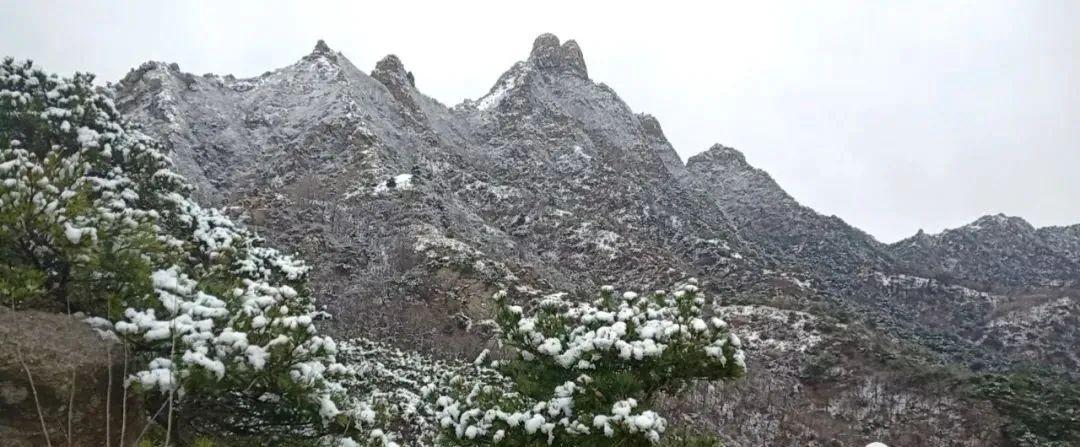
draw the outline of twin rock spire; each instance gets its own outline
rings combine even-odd
[[[529,59],[537,68],[569,72],[587,78],[587,68],[580,48],[574,40],[569,40],[560,45],[558,37],[546,32],[535,39]]]

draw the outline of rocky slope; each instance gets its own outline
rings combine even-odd
[[[79,447],[109,445],[108,440],[115,442],[120,436],[121,426],[129,440],[133,438],[143,429],[143,402],[134,396],[128,398],[121,385],[125,379],[123,355],[119,344],[105,339],[80,319],[66,315],[36,311],[14,311],[5,307],[0,312],[0,396],[0,445],[16,447],[42,446],[43,441]],[[46,419],[39,419],[39,414],[44,414]]]
[[[1079,332],[1068,327],[1078,316],[1073,287],[1076,275],[1076,227],[1036,229],[1018,217],[986,216],[967,226],[934,235],[923,234],[886,246],[834,216],[824,216],[796,202],[765,172],[750,166],[738,150],[718,145],[687,160],[688,176],[697,189],[713,198],[745,238],[791,268],[805,272],[817,289],[846,301],[892,331],[912,337],[952,360],[975,366],[1003,369],[1017,362],[1037,361],[1075,371],[1080,359],[1073,351]],[[1037,330],[1032,321],[1043,321],[1048,324]]]
[[[179,168],[196,181],[206,199],[234,206],[269,237],[303,252],[324,268],[315,282],[345,325],[393,303],[437,296],[481,296],[496,284],[521,281],[539,289],[588,290],[601,283],[616,282],[642,287],[695,275],[747,278],[723,283],[733,289],[753,284],[755,254],[707,200],[679,184],[682,165],[653,118],[633,113],[611,90],[588,79],[580,52],[572,41],[561,45],[553,35],[540,37],[528,59],[512,67],[483,99],[448,108],[415,90],[411,76],[394,55],[381,60],[370,76],[321,43],[298,63],[249,80],[184,74],[174,64],[146,63],[117,84],[119,106],[170,145]],[[385,324],[401,324],[395,310]],[[462,309],[435,310],[437,316]],[[416,329],[426,329],[429,314]]]
[[[1052,227],[1037,229],[1021,218],[1000,214],[984,216],[967,225],[932,235],[921,232],[912,237],[890,245],[888,250],[910,269],[988,290],[1004,290],[1037,287],[1060,287],[1073,285],[1080,277],[1080,266],[1077,262],[1077,251],[1080,235],[1076,227]]]
[[[803,266],[825,280],[848,280],[861,270],[886,270],[893,262],[881,243],[835,216],[824,216],[800,204],[783,190],[767,173],[748,164],[741,152],[732,148],[717,145],[687,160],[687,168],[696,187],[712,198],[746,237],[758,243],[789,264]]]
[[[695,275],[728,305],[722,310],[752,344],[751,375],[745,382],[696,393],[702,401],[672,401],[699,429],[722,432],[730,445],[844,445],[894,438],[901,445],[984,445],[997,443],[1004,415],[951,380],[935,376],[949,359],[1006,364],[1014,356],[1046,362],[1063,333],[1074,338],[1075,301],[1059,295],[1037,311],[1014,300],[938,279],[904,261],[903,254],[833,217],[821,216],[788,196],[767,174],[748,165],[736,150],[717,146],[683,164],[653,117],[633,112],[609,87],[591,80],[579,45],[546,34],[536,39],[529,57],[509,68],[485,96],[450,108],[416,90],[416,78],[396,56],[386,56],[369,75],[322,42],[295,64],[249,79],[184,73],[174,64],[146,62],[112,87],[118,107],[169,147],[179,169],[199,186],[202,199],[228,206],[274,243],[300,251],[316,268],[312,284],[336,317],[333,330],[342,336],[363,334],[439,355],[474,355],[486,342],[482,326],[472,323],[486,317],[486,297],[500,286],[585,293],[606,282],[647,290]],[[1047,231],[1041,239],[1076,260],[1076,228]],[[1039,315],[1054,315],[1061,324],[1048,327],[1037,324]],[[1016,349],[989,343],[1008,332]],[[1066,352],[1058,365],[1077,361]]]

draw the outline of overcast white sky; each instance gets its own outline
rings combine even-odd
[[[449,105],[481,96],[513,62],[527,57],[533,38],[544,31],[580,42],[592,79],[610,84],[635,111],[654,114],[684,159],[718,142],[741,149],[751,163],[768,171],[793,197],[825,214],[835,214],[886,242],[909,236],[920,228],[934,232],[964,224],[983,214],[1003,212],[1024,217],[1037,226],[1079,223],[1080,213],[1080,1],[866,2],[599,2],[536,0],[525,2],[412,1],[348,2],[18,1],[0,0],[0,54],[33,59],[52,72],[90,71],[111,82],[147,59],[177,62],[184,71],[252,76],[297,61],[320,38],[367,71],[385,54],[396,53],[415,75],[419,89]]]

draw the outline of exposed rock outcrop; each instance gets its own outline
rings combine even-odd
[[[121,346],[103,339],[83,321],[66,315],[29,311],[0,310],[0,444],[13,447],[22,446],[65,445],[89,447],[108,445],[133,445],[142,427],[143,409],[133,393],[124,402],[124,355]]]
[[[543,34],[535,39],[529,60],[539,68],[557,71],[562,71],[586,78],[588,77],[586,66],[582,52],[576,41],[569,40],[561,44],[559,38],[552,34]]]

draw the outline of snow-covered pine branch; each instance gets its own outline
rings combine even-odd
[[[572,302],[563,294],[548,295],[533,303],[531,312],[510,303],[505,290],[494,297],[499,306],[498,322],[505,342],[518,356],[497,366],[515,385],[515,394],[479,384],[466,392],[439,398],[440,423],[457,445],[594,445],[649,445],[659,443],[669,423],[652,409],[653,399],[661,392],[678,392],[688,381],[729,379],[741,376],[745,370],[744,356],[739,340],[722,320],[705,316],[707,303],[692,280],[672,293],[660,291],[644,296],[629,291],[617,296],[613,287],[605,286],[594,302]]]
[[[125,124],[108,97],[94,88],[91,75],[77,74],[69,80],[45,73],[29,63],[5,59],[0,66],[0,297],[12,308],[32,307],[90,314],[97,329],[124,338],[135,350],[138,370],[128,379],[131,384],[159,396],[177,396],[186,406],[209,400],[244,411],[232,414],[257,414],[260,402],[272,410],[261,414],[288,417],[282,424],[289,430],[316,433],[329,424],[346,425],[356,409],[342,408],[344,392],[339,380],[351,372],[335,360],[336,342],[318,333],[315,322],[325,314],[318,312],[306,286],[307,267],[300,261],[261,245],[261,240],[214,209],[203,208],[190,199],[190,187],[176,174],[156,143]],[[243,429],[244,417],[222,417],[214,422]]]

